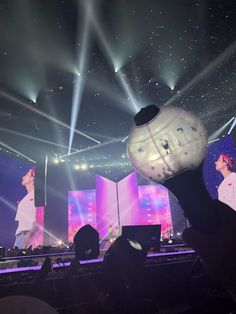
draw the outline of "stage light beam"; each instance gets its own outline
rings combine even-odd
[[[118,77],[122,87],[123,87],[123,89],[126,94],[132,105],[133,111],[135,115],[140,109],[140,107],[138,105],[137,99],[135,97],[130,87],[129,88],[129,83],[128,83],[126,78],[124,74],[123,74],[121,70],[117,72],[117,77]]]
[[[70,126],[69,126],[63,122],[45,113],[26,103],[7,93],[0,90],[0,95],[13,102],[20,105],[25,108],[35,113],[56,124],[58,124],[63,127],[70,130]],[[94,142],[99,143],[101,142],[97,140],[80,131],[76,129],[75,128],[74,132],[83,136],[89,139]]]
[[[51,141],[36,137],[30,135],[15,131],[5,128],[1,128],[0,126],[0,131],[15,135],[19,136],[36,141],[48,144],[59,147],[63,148],[68,149],[68,146],[62,145],[63,144],[58,144],[54,142],[51,142]],[[78,150],[74,148],[70,148],[75,151],[76,150]]]
[[[205,68],[199,73],[187,84],[179,91],[164,104],[165,105],[170,105],[177,99],[194,86],[201,80],[205,78],[215,70],[222,66],[224,63],[228,61],[229,57],[235,53],[236,51],[236,41],[235,41],[228,47],[214,60]]]
[[[29,157],[20,152],[14,148],[1,141],[0,140],[0,145],[1,145],[11,151],[19,155],[20,156],[24,157],[26,159],[31,162],[36,163],[36,161],[35,161]]]
[[[231,134],[231,133],[233,130],[236,124],[236,118],[235,116],[234,121],[231,126],[229,132],[228,130],[228,135]]]
[[[139,111],[140,107],[139,109],[138,103],[123,73],[121,72],[120,67],[118,64],[110,46],[98,21],[97,18],[94,13],[94,9],[89,11],[90,16],[90,20],[96,32],[111,63],[115,71],[120,82],[122,87],[132,106],[132,113],[135,114]]]
[[[211,142],[220,136],[223,132],[228,126],[235,118],[233,117],[228,121],[220,128],[213,133],[208,137],[208,143]]]
[[[68,154],[62,155],[58,158],[66,158],[66,157],[70,156],[84,152],[85,152],[95,149],[99,147],[99,148],[102,147],[122,141],[123,137],[119,137],[121,138],[118,138],[105,142],[95,145],[92,146],[84,149],[78,150],[74,152],[73,152],[69,155]]]
[[[86,56],[88,56],[88,50],[90,35],[90,22],[89,18],[91,9],[91,1],[87,1],[85,7],[85,11],[86,9],[85,15],[84,28],[82,32],[82,49],[79,57],[78,64],[78,68],[79,70],[77,75],[76,75],[74,88],[73,91],[72,105],[71,116],[70,130],[69,139],[69,143],[68,154],[70,154],[76,126],[78,119],[79,111],[80,109],[82,96],[84,88],[85,78],[84,78],[87,65],[87,60]],[[79,25],[78,28],[79,30]]]

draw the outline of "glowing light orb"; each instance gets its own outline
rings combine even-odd
[[[140,110],[134,118],[135,124],[129,134],[127,142],[127,151],[131,163],[137,171],[144,177],[152,181],[161,182],[177,174],[186,170],[193,169],[199,165],[204,158],[207,146],[207,136],[205,128],[198,117],[191,113],[177,107],[168,106],[158,107],[151,105]]]

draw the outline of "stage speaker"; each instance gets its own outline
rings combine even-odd
[[[161,225],[157,224],[155,225],[140,225],[122,226],[122,236],[130,240],[133,240],[138,242],[147,253],[150,249],[154,252],[159,252],[160,250],[160,243],[161,229]]]
[[[77,261],[81,260],[85,260],[94,259],[98,258],[100,252],[99,245],[99,234],[91,225],[87,224],[80,228],[78,232],[76,233],[74,237],[75,255]]]
[[[38,207],[46,207],[47,203],[47,192],[46,194],[47,188],[47,167],[48,157],[46,156],[44,160],[42,162],[38,162],[36,165],[35,178],[35,206]]]

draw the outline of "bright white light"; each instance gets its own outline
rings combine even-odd
[[[122,62],[119,60],[118,60],[112,56],[113,66],[114,66],[114,70],[116,73],[120,70],[122,66]]]
[[[231,133],[234,128],[236,124],[236,117],[234,118],[233,116],[234,121],[230,128],[229,132],[228,130],[228,135],[231,134]]]
[[[131,113],[136,114],[139,110],[137,102],[137,101],[134,96],[132,90],[131,90],[127,81],[123,74],[120,70],[121,66],[121,63],[116,60],[114,56],[111,48],[98,21],[93,11],[94,10],[90,10],[90,20],[93,25],[96,32],[103,46],[103,47],[107,54],[113,66],[115,71],[118,75],[118,78],[128,98],[128,99],[132,106],[133,112]]]
[[[128,138],[128,136],[126,136],[126,137],[122,139],[122,143],[124,143]]]
[[[95,145],[84,149],[78,150],[74,152],[73,152],[69,155],[72,155],[80,153],[87,151],[93,150],[99,147],[99,148],[102,147],[112,144],[119,142],[123,139],[121,138],[116,138],[118,139],[109,140],[111,141],[104,142],[100,144]],[[68,154],[64,155],[61,155],[60,158],[68,157]]]
[[[232,117],[229,121],[225,123],[222,127],[218,129],[208,137],[208,143],[211,142],[220,136],[230,123],[233,121],[234,117]]]
[[[159,77],[161,81],[173,91],[174,90],[180,75],[180,67],[177,61],[172,60],[172,62],[166,64],[163,60],[163,65],[158,74]]]
[[[1,95],[9,100],[13,101],[15,103],[20,105],[25,108],[26,108],[31,111],[36,113],[44,118],[49,120],[62,126],[67,129],[70,129],[70,126],[69,126],[63,122],[41,111],[32,106],[31,106],[26,103],[7,93],[0,90],[0,95]],[[75,129],[74,132],[83,136],[97,143],[101,143],[100,142],[84,133]]]
[[[74,86],[73,93],[72,104],[70,129],[69,142],[68,154],[70,154],[73,140],[76,126],[78,118],[81,102],[83,92],[84,88],[84,75],[86,70],[87,62],[86,56],[88,55],[88,45],[90,36],[89,35],[90,28],[89,17],[89,13],[91,9],[91,1],[87,1],[85,7],[85,19],[84,28],[82,32],[82,49],[81,53],[79,57],[78,65],[79,71],[77,72],[76,81]],[[79,30],[79,25],[78,28]]]
[[[125,76],[122,72],[121,69],[118,73],[117,71],[117,77],[118,77],[122,87],[123,87],[124,91],[126,94],[130,103],[132,106],[134,114],[136,114],[140,109],[138,105],[138,103],[134,96],[132,91],[127,80]]]
[[[217,69],[230,59],[228,58],[235,53],[236,49],[236,41],[235,41],[229,46],[214,60],[205,68],[198,74],[187,84],[179,91],[164,104],[164,105],[168,105],[172,104],[175,100],[179,98],[179,96],[188,91],[192,87],[198,83],[201,80],[209,75],[209,74]]]
[[[60,147],[68,149],[68,146],[63,145],[40,138],[36,137],[30,135],[15,131],[5,128],[0,128],[0,131],[5,132],[11,134],[15,134],[15,135],[30,139],[32,139],[34,141],[38,141],[44,143],[50,144],[51,145]],[[71,149],[75,150],[74,148]],[[63,160],[60,161],[63,162]]]
[[[35,163],[37,162],[27,156],[20,152],[14,148],[1,141],[0,140],[0,145],[1,145],[13,152],[23,157],[31,162]]]
[[[59,157],[58,159],[57,157],[53,159],[53,161],[56,165],[57,164],[60,162]]]
[[[210,141],[208,141],[208,144],[211,144],[215,142],[220,140],[220,138],[215,138],[217,139],[214,139]]]
[[[82,170],[87,170],[88,166],[87,164],[82,164],[81,167]]]
[[[75,170],[79,170],[80,169],[80,165],[77,165],[77,163],[74,167]]]

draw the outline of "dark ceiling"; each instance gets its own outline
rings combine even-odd
[[[132,125],[135,113],[143,106],[151,104],[180,106],[197,114],[206,126],[209,136],[220,128],[235,115],[236,91],[235,28],[236,8],[235,1],[225,0],[190,1],[186,0],[117,0],[89,1],[53,0],[48,1],[34,0],[0,0],[0,98],[1,148],[16,154],[20,153],[36,161],[40,160],[45,154],[49,154],[50,158],[67,154],[68,151],[73,99],[78,106],[78,117],[75,116],[77,130],[101,142],[102,146],[81,134],[75,133],[73,139],[70,160],[74,162],[84,162],[105,165],[106,171],[113,172],[112,167],[118,164],[122,168],[129,167],[124,143],[119,140],[127,136]],[[82,95],[76,103],[74,95],[78,83]],[[74,154],[77,149],[83,151]],[[222,132],[228,132],[229,127]]]

